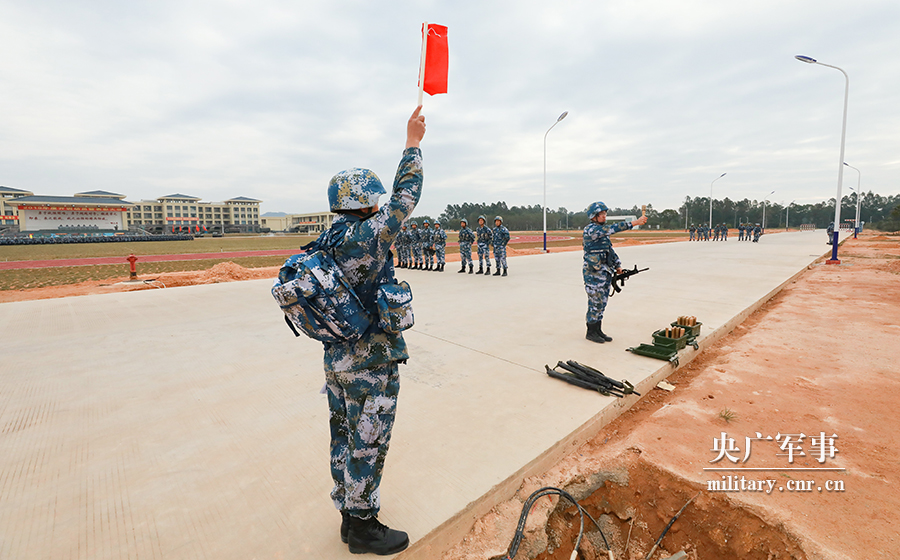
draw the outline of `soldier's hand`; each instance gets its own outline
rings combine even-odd
[[[617,267],[616,270],[616,274],[618,275],[623,273],[623,269],[621,267]]]
[[[647,216],[643,216],[632,222],[632,226],[642,225],[646,224],[648,220]]]
[[[424,115],[420,115],[422,108],[421,104],[414,111],[408,121],[407,128],[407,135],[406,148],[419,147],[420,142],[423,138],[425,133],[425,119]]]

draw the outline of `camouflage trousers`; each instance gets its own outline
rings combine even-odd
[[[690,234],[690,241],[694,241],[695,237],[695,232],[691,231],[693,232],[689,232]]]
[[[445,246],[436,246],[434,252],[437,264],[444,265],[445,263]]]
[[[418,265],[423,262],[422,255],[422,246],[419,244],[414,244],[411,246],[412,264]]]
[[[498,246],[494,245],[494,254],[496,265],[498,269],[503,268],[507,268],[507,249],[506,245]]]
[[[423,249],[423,260],[426,265],[433,264],[434,260],[434,251],[433,247],[427,247]]]
[[[490,267],[490,244],[478,242],[477,245],[477,252],[479,260],[479,266],[482,267],[484,261],[487,261],[487,266]]]
[[[461,258],[461,263],[463,267],[465,267],[472,264],[472,248],[471,243],[460,243],[459,247]]]
[[[611,284],[611,274],[607,267],[603,266],[598,272],[586,263],[583,266],[583,277],[586,291],[588,298],[588,307],[586,315],[586,323],[595,323],[601,321],[608,301]]]
[[[404,246],[397,247],[398,259],[400,264],[406,264],[410,262],[410,248],[404,245]]]
[[[326,373],[327,393],[330,415],[331,442],[330,446],[331,470],[334,486],[331,495],[336,508],[357,517],[367,518],[378,514],[380,507],[380,494],[379,489],[386,455],[388,451],[395,414],[399,389],[398,363],[394,362],[388,365],[359,371]]]

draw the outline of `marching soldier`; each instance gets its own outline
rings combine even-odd
[[[471,250],[472,250],[472,245],[475,240],[475,234],[468,226],[467,220],[464,217],[460,222],[460,230],[458,235],[459,247],[461,259],[461,268],[457,273],[465,273],[467,263],[468,265],[468,273],[473,275],[473,266]]]
[[[415,269],[419,269],[423,267],[421,236],[418,229],[418,225],[416,221],[410,221],[409,241],[413,264],[411,268]]]
[[[490,274],[490,248],[492,236],[491,229],[486,224],[485,217],[482,215],[477,218],[479,226],[475,231],[477,238],[477,249],[479,261],[479,269],[475,274],[484,274],[484,265],[486,260],[486,274]]]
[[[434,253],[433,240],[433,234],[430,227],[430,222],[427,220],[423,220],[423,226],[420,232],[420,237],[423,249],[424,270],[432,270]]]

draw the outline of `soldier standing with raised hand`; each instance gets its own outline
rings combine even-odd
[[[468,263],[468,273],[472,275],[473,271],[472,253],[471,255],[472,244],[475,240],[475,234],[468,226],[467,220],[464,217],[460,222],[460,230],[458,235],[459,247],[461,259],[461,268],[457,273],[464,273]]]
[[[599,201],[589,205],[587,212],[590,222],[583,230],[583,247],[584,251],[583,278],[588,299],[588,308],[586,316],[587,333],[586,339],[594,342],[603,343],[613,339],[602,332],[602,320],[610,291],[613,273],[621,273],[621,262],[614,250],[609,235],[647,223],[646,215],[632,222],[620,222],[610,226],[606,224],[607,206]]]
[[[475,231],[477,238],[477,249],[479,260],[479,269],[475,274],[490,274],[490,248],[492,237],[491,229],[487,226],[485,217],[482,215],[477,218],[479,226]],[[487,272],[484,272],[484,265],[485,261]]]
[[[342,515],[341,539],[349,543],[350,553],[394,554],[407,548],[409,541],[406,533],[388,528],[377,520],[380,507],[379,486],[390,441],[399,388],[398,364],[409,358],[402,333],[386,332],[374,320],[359,340],[324,344],[324,365],[330,414],[332,499]],[[333,257],[368,313],[375,317],[379,316],[376,298],[379,285],[395,282],[393,264],[390,249],[403,224],[420,199],[423,179],[422,156],[419,145],[425,133],[425,123],[419,105],[408,120],[406,146],[396,174],[389,203],[379,209],[378,200],[385,190],[377,176],[370,170],[354,168],[338,173],[328,185],[328,196],[331,210],[339,214],[331,229],[344,229],[342,242],[333,249]]]
[[[507,254],[506,247],[510,238],[508,229],[502,225],[502,216],[496,216],[494,221],[495,225],[492,231],[492,238],[491,242],[493,246],[494,255],[497,268],[493,276],[501,276],[501,265],[503,270],[502,276],[507,276]]]

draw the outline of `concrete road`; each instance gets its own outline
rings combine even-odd
[[[328,435],[320,344],[291,335],[269,293],[270,281],[251,281],[194,287],[0,304],[0,558],[331,559],[352,557],[337,535],[340,517],[329,500]],[[616,340],[601,346],[584,340],[586,299],[581,279],[580,252],[511,258],[508,278],[402,270],[397,275],[412,284],[417,325],[406,334],[412,358],[401,370],[402,381],[398,414],[382,488],[382,521],[408,531],[414,543],[402,558],[433,558],[461,538],[476,518],[513,493],[523,478],[547,468],[635,401],[608,398],[546,377],[543,366],[572,358],[646,390],[674,370],[671,364],[625,352],[680,315],[695,315],[703,323],[701,348],[717,339],[829,249],[820,232],[765,235],[760,243],[676,243],[621,248],[623,265],[650,266],[610,301],[603,329]],[[681,352],[682,365],[698,352],[690,348]]]

